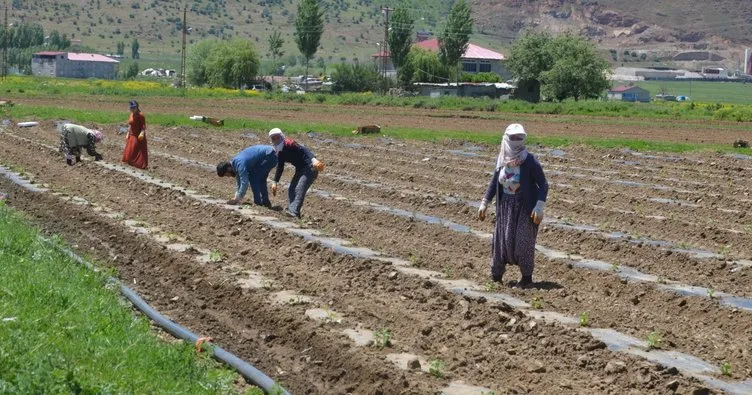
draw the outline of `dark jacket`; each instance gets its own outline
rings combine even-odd
[[[292,164],[295,168],[297,172],[310,170],[312,165],[312,159],[314,158],[314,154],[305,146],[294,141],[293,139],[285,138],[283,149],[277,153],[277,158],[278,160],[276,172],[274,178],[274,183],[279,182],[283,172],[285,162]]]
[[[528,153],[526,160],[520,165],[520,191],[524,207],[528,214],[532,213],[537,201],[546,201],[548,190],[548,184],[542,168],[540,164],[533,154]],[[489,205],[496,195],[498,207],[503,193],[503,187],[499,184],[498,180],[501,169],[497,169],[494,174],[491,180],[485,195],[485,199]]]

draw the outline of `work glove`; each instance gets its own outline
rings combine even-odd
[[[77,163],[81,161],[81,157],[80,156],[76,156],[75,159],[75,163]]]
[[[140,132],[142,133],[139,133],[138,137],[137,137],[139,141],[143,141],[145,137],[145,136],[144,132]]]
[[[487,203],[485,199],[481,202],[478,212],[478,218],[480,221],[484,221],[486,217]]]
[[[276,196],[277,188],[277,184],[278,183],[274,182],[271,187],[271,191],[273,196]]]
[[[94,160],[96,161],[100,161],[104,159],[103,158],[101,154],[97,154],[94,156]]]
[[[321,173],[324,169],[325,168],[324,163],[315,158],[313,158],[312,161],[312,168],[317,171]]]
[[[538,225],[543,221],[544,217],[544,215],[545,201],[537,201],[536,205],[533,210],[531,214],[531,218],[536,225]]]

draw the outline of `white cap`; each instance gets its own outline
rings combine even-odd
[[[283,134],[282,130],[278,128],[274,128],[270,130],[268,136],[271,137],[275,135],[279,135]]]
[[[513,135],[526,134],[524,127],[520,124],[514,123],[516,124],[511,124],[507,127],[505,131],[505,135],[509,135],[507,136]]]

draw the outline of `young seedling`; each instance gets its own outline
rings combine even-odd
[[[286,392],[283,389],[283,388],[279,382],[275,382],[269,393],[271,395],[282,395]]]
[[[209,257],[208,258],[210,262],[215,263],[220,262],[224,259],[220,251],[214,250],[209,253]]]
[[[653,331],[648,335],[647,340],[648,350],[659,348],[661,340],[660,335],[657,331]]]
[[[715,297],[715,290],[713,288],[709,288],[707,291],[708,296],[710,299],[714,299]]]
[[[484,292],[490,293],[491,292],[495,292],[497,289],[497,283],[492,281],[487,281],[484,285]]]
[[[729,256],[730,252],[730,245],[725,245],[720,252],[721,255],[725,258],[726,258]]]
[[[443,360],[439,359],[432,359],[429,363],[429,374],[430,374],[436,378],[440,378],[444,377],[445,362]]]
[[[263,279],[261,281],[262,288],[266,290],[270,290],[273,286],[273,282],[271,280]]]
[[[452,274],[452,269],[447,265],[445,265],[443,269],[443,273],[445,278],[451,278]]]
[[[618,272],[619,270],[619,264],[613,263],[610,270],[613,272]]]
[[[391,346],[391,341],[392,335],[389,329],[383,328],[374,333],[374,344],[377,348],[381,349]]]
[[[180,238],[179,237],[177,234],[170,232],[168,232],[163,235],[170,241],[174,241]]]
[[[587,311],[583,312],[579,315],[579,323],[581,327],[589,327],[590,323],[589,322],[589,312]]]
[[[409,260],[412,266],[417,267],[419,267],[419,262],[416,256],[411,254],[409,257]]]
[[[487,391],[481,391],[480,395],[496,395],[495,391],[491,391],[485,392]]]
[[[330,310],[328,306],[324,306],[324,310],[326,314],[326,322],[331,323],[341,323],[341,317],[334,311]]]
[[[537,310],[542,309],[542,305],[543,301],[541,297],[535,296],[532,301],[531,304],[531,306],[532,308]]]
[[[667,282],[666,278],[662,276],[659,276],[657,280],[658,283],[661,284],[666,284]]]
[[[731,376],[732,367],[730,363],[726,362],[725,362],[720,365],[720,368],[722,375],[727,376]]]
[[[296,295],[295,297],[290,298],[289,302],[288,303],[293,306],[304,304],[306,303],[306,301],[304,297],[300,295]]]

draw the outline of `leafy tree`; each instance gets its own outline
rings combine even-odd
[[[275,31],[269,36],[268,41],[270,54],[272,55],[272,60],[276,65],[276,59],[281,58],[284,54],[282,48],[284,44],[284,40],[279,32],[280,31]]]
[[[213,49],[221,45],[220,39],[209,39],[198,42],[191,47],[187,61],[187,72],[186,76],[187,80],[191,85],[200,86],[208,84],[207,60]]]
[[[413,59],[412,52],[408,52],[403,64],[397,71],[397,78],[400,86],[406,89],[411,89],[414,77],[415,77],[416,67]]]
[[[414,82],[430,82],[434,83],[447,82],[449,77],[449,73],[439,59],[439,56],[434,52],[413,46],[410,53],[409,58],[411,62],[411,66],[414,70]]]
[[[510,53],[510,57],[507,63],[509,69],[515,77],[523,81],[530,80],[540,81],[541,75],[543,72],[551,69],[555,61],[553,54],[549,50],[549,45],[553,38],[550,34],[543,32],[537,32],[527,31],[518,38],[511,49]]]
[[[205,67],[207,80],[208,84],[213,87],[241,88],[242,86],[252,84],[258,72],[259,62],[257,54],[252,44],[248,41],[240,38],[236,38],[228,42],[224,40],[212,48],[206,61]]]
[[[336,92],[358,92],[373,91],[377,89],[380,76],[377,69],[374,65],[348,64],[343,63],[334,66],[334,70],[332,74],[333,83],[332,90]]]
[[[391,21],[391,29],[388,38],[388,44],[391,58],[398,71],[407,63],[409,53],[412,46],[412,39],[414,27],[414,19],[410,14],[405,3],[404,5],[395,9]]]
[[[574,98],[575,100],[591,98],[598,98],[610,85],[606,72],[609,68],[608,62],[599,56],[593,44],[583,38],[569,34],[565,34],[555,37],[551,42],[550,49],[553,53],[556,60],[552,68],[541,73],[542,89],[543,94],[561,101],[568,98]]]
[[[508,63],[509,70],[521,81],[538,81],[541,85],[543,94],[549,97],[560,101],[569,98],[577,100],[584,98],[598,98],[609,85],[606,73],[609,68],[608,62],[600,57],[592,43],[583,38],[568,33],[554,37],[547,33],[526,32],[522,35],[513,46]]]
[[[140,55],[139,51],[140,47],[138,40],[134,38],[131,45],[132,54],[132,58],[135,59],[139,59]]]
[[[125,43],[121,41],[117,43],[117,55],[123,56],[124,54],[125,47]]]
[[[473,31],[473,21],[471,17],[471,9],[465,0],[458,0],[452,8],[443,31],[439,35],[439,58],[446,69],[456,67],[457,71],[457,78],[459,78],[460,72],[460,61],[466,50],[468,45],[470,36]]]
[[[139,67],[138,62],[132,62],[126,70],[124,76],[125,79],[132,79],[139,75]]]
[[[320,44],[320,39],[323,32],[323,14],[319,7],[317,0],[300,0],[297,9],[297,16],[295,22],[295,41],[299,50],[305,59],[306,79],[306,91],[307,89],[307,78],[310,60],[315,54]]]

